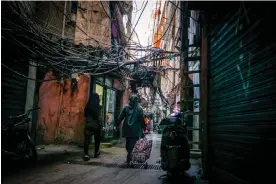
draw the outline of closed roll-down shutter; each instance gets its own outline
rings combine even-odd
[[[2,99],[1,106],[1,119],[2,123],[6,122],[7,121],[9,116],[12,116],[24,113],[25,109],[26,99],[26,95],[27,79],[14,73],[5,67],[3,65],[1,71],[2,72],[1,85],[1,101]],[[17,63],[11,64],[12,62],[8,63],[10,64],[4,64],[9,66],[8,67],[25,76],[28,76],[28,65],[24,64],[15,64]]]
[[[210,161],[212,177],[213,183],[234,184],[249,183],[253,183],[269,177],[265,172],[270,172],[266,165],[271,162],[271,159],[275,160],[276,114],[276,50],[275,37],[276,31],[272,24],[273,20],[267,9],[258,8],[246,6],[235,13],[231,13],[224,17],[222,21],[218,24],[212,25],[210,31],[210,58],[209,62],[210,72],[210,90],[208,104],[208,110]]]

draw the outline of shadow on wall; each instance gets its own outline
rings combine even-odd
[[[80,74],[82,75],[78,75],[78,79],[69,79],[65,80],[61,83],[56,81],[51,81],[42,83],[39,90],[39,106],[40,108],[38,120],[37,133],[39,137],[42,137],[43,143],[47,144],[52,143],[72,143],[83,144],[83,131],[85,119],[84,116],[84,109],[86,105],[88,97],[88,90],[90,78],[86,75]],[[45,80],[56,78],[55,77],[52,72],[48,72],[45,76]]]

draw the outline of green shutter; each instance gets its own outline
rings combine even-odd
[[[267,177],[259,173],[270,162],[269,160],[276,155],[273,147],[275,146],[276,124],[276,62],[275,29],[272,24],[273,20],[271,16],[264,14],[266,10],[261,8],[257,9],[247,7],[225,17],[220,16],[221,20],[216,19],[216,25],[212,25],[210,29],[210,58],[209,62],[210,72],[210,90],[208,102],[209,142],[212,179],[214,183],[229,183],[233,184],[240,183],[252,183],[261,177]]]

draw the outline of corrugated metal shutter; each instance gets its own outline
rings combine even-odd
[[[5,67],[6,66],[23,75],[28,77],[28,59],[26,59],[29,53],[28,49],[17,42],[24,42],[25,46],[28,44],[27,39],[22,39],[24,34],[19,31],[26,29],[28,25],[24,24],[21,18],[13,13],[13,11],[10,6],[10,2],[4,2],[0,4],[2,5],[1,11],[2,20],[4,20],[1,25],[1,55],[1,64],[5,64],[1,66],[1,104],[1,119],[2,123],[6,122],[9,116],[24,113],[25,110],[26,96],[27,79],[20,76]],[[18,29],[15,28],[14,25],[21,27]],[[27,35],[24,36],[27,38]]]
[[[252,183],[268,177],[268,174],[264,174],[268,168],[264,168],[276,155],[275,151],[276,113],[276,57],[275,26],[267,8],[252,8],[245,6],[235,13],[231,13],[227,16],[216,20],[216,25],[211,27],[210,48],[210,83],[209,106],[209,144],[211,161],[210,162],[213,183],[233,184]]]
[[[6,122],[9,116],[16,115],[25,112],[26,95],[27,79],[20,76],[12,72],[8,69],[2,66],[2,70],[1,89],[2,92],[1,97],[2,102],[1,103],[2,106],[1,111],[1,120],[2,122]],[[20,65],[15,63],[11,65],[11,61],[8,66],[23,75],[28,76],[28,65],[24,64]]]

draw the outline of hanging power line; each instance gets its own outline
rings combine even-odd
[[[12,72],[26,79],[31,80],[38,82],[47,82],[55,80],[58,80],[56,79],[52,79],[44,80],[34,79],[24,75],[18,72],[7,66],[1,62],[2,67],[3,66]]]
[[[170,28],[171,25],[174,19],[175,15],[177,11],[177,9],[176,7],[175,10],[169,24],[167,28],[161,37],[161,38],[158,39],[158,40],[151,44],[149,45],[141,47],[143,48],[147,48],[151,47],[158,42],[162,40]],[[179,0],[176,6],[177,8],[179,6]]]
[[[127,42],[129,42],[129,40],[130,40],[134,30],[135,30],[136,27],[145,9],[148,3],[148,0],[147,1],[138,19],[134,27],[133,26],[133,30],[130,35]]]
[[[93,40],[100,45],[100,41],[99,41],[96,39],[87,34],[85,31],[76,24],[76,27],[83,33],[91,39]],[[68,15],[64,14],[63,10],[62,10],[57,6],[55,2],[51,1],[51,2],[58,10],[59,11],[65,16],[67,16],[65,17],[69,20],[71,20],[71,19]],[[111,45],[101,42],[101,44],[103,44],[109,46]]]
[[[114,20],[116,20],[116,18],[112,19],[112,18],[107,12],[105,9],[103,4],[101,0],[100,2],[102,7],[105,13],[109,18],[111,21]],[[116,24],[114,24],[114,25],[119,32],[125,37],[128,39],[129,37],[126,36],[124,32],[123,32],[118,28]],[[138,39],[139,45],[141,45],[139,39],[137,32],[134,30],[133,31],[136,35]],[[132,40],[131,39],[132,42],[138,44]],[[126,44],[130,43],[129,42],[128,40]],[[127,16],[128,20],[129,22],[129,19]]]
[[[13,9],[20,19],[22,19],[22,24],[17,24],[2,17],[2,20],[12,23],[9,25],[17,29],[12,29],[12,32],[8,29],[3,28],[2,38],[6,38],[10,42],[14,42],[18,45],[27,50],[29,53],[23,53],[27,55],[31,53],[36,60],[39,57],[37,64],[41,66],[51,67],[65,76],[69,76],[75,73],[81,72],[82,73],[89,73],[92,75],[100,75],[112,72],[118,72],[117,69],[123,69],[121,73],[128,75],[133,75],[127,66],[131,65],[141,64],[145,62],[150,62],[163,58],[156,58],[152,61],[151,57],[163,51],[157,50],[152,50],[144,57],[136,59],[133,61],[127,61],[123,62],[118,60],[122,57],[121,55],[114,57],[112,54],[113,50],[105,51],[99,48],[89,50],[87,46],[78,48],[71,42],[65,39],[61,39],[57,42],[55,42],[48,37],[45,33],[45,28],[43,28],[38,24],[32,20],[31,16],[27,16],[27,14],[21,14],[25,11],[24,6],[18,6],[20,9]],[[153,69],[145,67],[141,69],[147,72],[159,72],[158,68]],[[26,78],[29,78],[14,70],[11,71]],[[146,73],[144,73],[142,77],[143,79],[145,77]],[[42,82],[46,80],[35,80]],[[24,26],[23,25],[28,25],[28,27]],[[20,1],[15,3],[21,3]],[[101,52],[105,52],[102,55]]]

